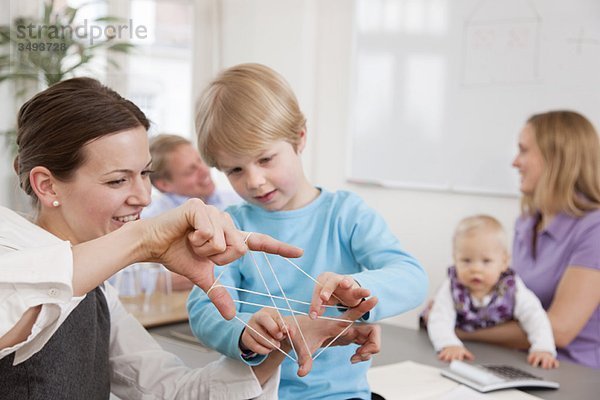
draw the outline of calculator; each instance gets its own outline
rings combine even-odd
[[[486,392],[503,389],[525,387],[536,388],[559,389],[559,383],[541,378],[520,369],[511,366],[499,365],[485,365],[471,364],[461,361],[455,360],[450,363],[449,368],[441,371],[442,375],[472,388],[481,392]]]

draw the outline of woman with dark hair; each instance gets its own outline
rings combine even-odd
[[[59,83],[36,95],[21,108],[18,117],[18,153],[14,165],[22,187],[32,199],[37,212],[33,223],[0,206],[0,387],[4,399],[34,399],[65,398],[108,399],[110,391],[123,398],[276,398],[278,366],[284,356],[276,354],[260,366],[250,368],[236,361],[224,359],[198,370],[187,369],[176,357],[162,350],[137,321],[123,308],[114,289],[103,281],[133,262],[157,261],[187,278],[206,291],[214,283],[213,266],[230,262],[252,249],[293,257],[301,256],[301,250],[257,233],[250,234],[238,231],[227,215],[195,199],[154,219],[139,220],[140,211],[150,202],[150,158],[147,135],[148,120],[135,105],[93,79],[76,78]],[[233,318],[235,311],[232,300],[222,287],[210,291],[210,297],[225,318]],[[368,351],[378,351],[378,339],[363,340],[361,333],[374,328],[357,328],[348,330],[341,343],[358,342]],[[317,347],[341,330],[333,324],[323,324],[311,330],[311,345]],[[366,312],[359,307],[348,312],[348,318],[356,319]],[[290,329],[291,341],[295,330]]]
[[[513,249],[512,266],[524,282],[537,296],[546,310],[552,326],[559,358],[595,368],[600,368],[600,145],[597,131],[585,117],[573,111],[552,111],[531,116],[519,136],[519,151],[513,163],[521,175],[522,213],[516,224]],[[526,348],[530,345],[521,327],[514,321],[498,326],[469,333],[459,332],[460,339],[486,341],[511,347]]]

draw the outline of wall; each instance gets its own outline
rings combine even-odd
[[[196,91],[217,69],[241,62],[255,61],[266,63],[279,71],[290,81],[308,118],[309,148],[304,157],[305,166],[312,182],[332,190],[345,189],[355,191],[384,216],[405,247],[422,262],[431,280],[430,295],[445,276],[445,270],[451,261],[450,241],[454,227],[460,218],[475,213],[488,213],[497,217],[507,227],[510,235],[519,208],[518,199],[370,187],[347,183],[345,175],[349,142],[348,123],[352,50],[353,1],[344,0],[315,1],[311,0],[224,0],[214,12],[219,14],[218,18],[205,18],[202,29],[211,32],[216,38],[210,47],[214,63],[207,60],[211,53],[199,47],[197,57],[202,60],[204,67],[196,78]],[[403,326],[416,327],[418,309],[388,321]],[[219,20],[224,22],[217,28],[210,26]]]
[[[440,282],[451,259],[450,240],[454,226],[459,219],[470,214],[484,212],[498,217],[511,233],[513,222],[518,213],[518,199],[381,188],[349,184],[345,178],[349,134],[348,123],[352,48],[352,1],[344,0],[319,1],[315,0],[197,0],[196,20],[202,22],[198,28],[195,60],[194,93],[198,92],[212,75],[223,66],[245,61],[255,61],[267,63],[280,71],[287,77],[297,93],[302,106],[308,118],[309,147],[303,156],[307,172],[314,183],[333,190],[346,189],[357,193],[384,216],[405,247],[422,262],[431,279],[430,294]],[[9,156],[0,148],[0,205],[9,205],[9,177],[13,176]],[[3,84],[0,88],[0,124],[4,124],[12,114],[8,88]],[[390,322],[406,326],[416,326],[416,310],[394,318]],[[219,25],[220,19],[225,19],[227,23]]]
[[[519,203],[517,198],[495,197],[381,188],[347,183],[345,177],[349,135],[348,122],[352,49],[352,2],[337,0],[335,1],[319,2],[317,58],[315,117],[312,130],[314,134],[312,176],[314,182],[329,188],[352,190],[362,196],[366,202],[376,209],[383,215],[406,249],[419,259],[430,277],[430,294],[432,294],[445,276],[445,270],[451,261],[451,239],[453,230],[458,220],[465,216],[476,213],[488,213],[497,217],[505,226],[511,235],[514,220],[518,214]],[[416,327],[418,310],[390,319],[390,322],[405,326]]]

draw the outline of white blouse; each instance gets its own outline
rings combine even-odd
[[[111,392],[122,398],[133,399],[161,399],[166,398],[189,399],[276,399],[279,381],[279,371],[262,388],[249,366],[241,362],[224,357],[200,369],[189,369],[174,355],[163,350],[160,346],[134,317],[126,311],[118,298],[116,290],[106,282],[104,291],[111,317],[109,356],[111,375]],[[84,297],[73,297],[72,279],[73,271],[72,254],[69,242],[63,241],[4,207],[0,207],[0,337],[6,334],[20,319],[25,311],[41,304],[41,310],[29,336],[25,341],[8,348],[0,349],[0,359],[15,352],[15,365],[24,361],[40,350]]]

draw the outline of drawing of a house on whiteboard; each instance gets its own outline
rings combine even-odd
[[[463,55],[463,71],[462,81],[465,86],[482,85],[494,85],[528,83],[539,81],[540,33],[542,21],[536,9],[529,0],[481,0],[467,17],[464,24]]]

